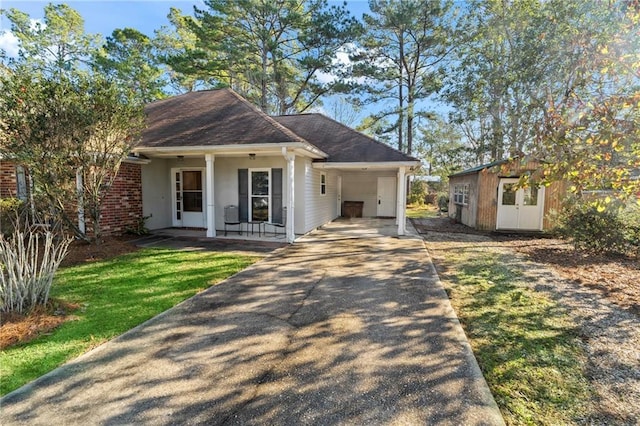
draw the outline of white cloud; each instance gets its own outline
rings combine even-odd
[[[8,57],[17,57],[19,49],[19,42],[16,36],[9,30],[4,31],[0,32],[0,49],[5,51],[5,52]]]

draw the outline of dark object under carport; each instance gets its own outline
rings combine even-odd
[[[359,218],[363,217],[363,207],[364,201],[344,201],[343,204],[342,215],[343,217],[354,218],[354,217]]]

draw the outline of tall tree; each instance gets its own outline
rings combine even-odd
[[[121,162],[129,153],[136,141],[136,135],[145,122],[140,99],[134,97],[128,87],[93,70],[90,60],[96,56],[98,38],[84,33],[82,18],[76,11],[64,5],[47,5],[44,23],[32,26],[30,16],[12,9],[7,15],[20,42],[20,53],[0,74],[0,156],[13,159],[29,168],[30,175],[34,178],[36,190],[59,216],[78,237],[90,240],[91,236],[79,226],[71,212],[78,206],[91,220],[94,241],[100,240],[100,217],[102,202],[115,178]]]
[[[569,34],[565,40],[565,48],[576,53],[575,68],[567,70],[555,84],[562,90],[549,90],[542,127],[538,134],[537,155],[546,160],[545,174],[546,180],[565,179],[572,183],[571,190],[579,194],[586,190],[610,189],[615,196],[603,199],[598,208],[603,208],[613,197],[625,201],[634,199],[640,204],[640,108],[640,8],[636,2],[616,1],[603,5],[591,5],[583,9],[578,23],[580,30]]]
[[[164,87],[167,83],[164,78],[164,72],[158,64],[155,53],[155,47],[150,38],[135,29],[128,28],[114,30],[111,36],[107,37],[106,42],[97,54],[94,60],[94,66],[101,72],[109,76],[124,86],[130,87],[140,98],[144,102],[150,102],[165,97]]]
[[[438,91],[441,85],[442,70],[439,66],[446,57],[451,48],[449,42],[451,32],[454,24],[452,2],[447,1],[387,0],[370,0],[369,5],[371,13],[363,16],[365,24],[365,32],[361,42],[360,52],[352,58],[356,61],[353,74],[357,77],[366,77],[366,83],[360,86],[361,93],[366,95],[366,103],[388,103],[387,107],[374,116],[374,121],[386,117],[392,118],[392,126],[386,130],[397,133],[397,145],[399,149],[409,153],[413,151],[414,132],[416,127],[415,121],[420,115],[419,101],[428,98]]]
[[[43,74],[58,75],[66,73],[71,74],[86,66],[92,60],[92,56],[101,41],[101,36],[85,33],[83,19],[77,11],[64,4],[48,4],[44,9],[44,18],[42,22],[31,19],[29,15],[16,9],[11,9],[4,12],[11,24],[11,30],[19,42],[19,57],[16,63],[23,64],[31,69],[36,69]]]
[[[180,93],[192,91],[201,88],[208,88],[216,84],[212,79],[212,73],[207,66],[210,62],[206,56],[210,49],[198,49],[198,38],[193,29],[200,24],[192,16],[183,14],[181,10],[172,7],[167,17],[171,25],[162,27],[155,31],[153,43],[157,52],[159,62],[163,64],[173,90]]]
[[[465,25],[464,37],[458,40],[457,60],[459,66],[453,69],[447,81],[446,97],[455,108],[453,116],[464,128],[469,139],[475,144],[479,159],[493,160],[524,152],[533,152],[543,163],[543,180],[562,179],[571,180],[575,191],[609,188],[622,198],[638,193],[638,181],[631,178],[634,169],[639,168],[640,154],[638,147],[638,97],[640,81],[637,71],[640,64],[639,28],[640,18],[637,3],[622,0],[605,3],[557,0],[523,0],[508,2],[497,0],[478,0],[472,3],[461,20]]]
[[[206,73],[216,82],[232,87],[268,113],[302,112],[312,106],[320,96],[329,92],[339,86],[339,80],[322,81],[317,77],[320,72],[330,73],[336,68],[335,57],[337,52],[348,47],[360,28],[357,21],[350,15],[345,6],[329,6],[325,0],[207,0],[203,9],[196,8],[191,28],[198,38],[195,47],[186,53],[182,72]]]
[[[133,102],[121,89],[120,85],[106,79],[98,74],[81,74],[69,79],[66,75],[54,77],[29,74],[22,71],[0,76],[0,154],[27,167],[36,184],[36,191],[64,223],[80,238],[100,240],[102,203],[117,174],[121,162],[129,153],[136,142],[136,136],[144,124],[144,117],[141,104]],[[92,234],[80,228],[73,213],[79,208],[91,219]]]
[[[442,182],[446,182],[449,175],[455,172],[474,165],[475,159],[458,126],[448,122],[442,116],[433,116],[421,129],[422,138],[416,149],[416,154],[421,158],[426,165],[425,172],[429,175],[435,175],[440,176]]]

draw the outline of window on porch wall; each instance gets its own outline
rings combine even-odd
[[[270,181],[269,176],[269,171],[257,170],[259,171],[251,171],[250,191],[251,203],[251,221],[269,221],[270,213],[270,208],[269,185]]]
[[[271,169],[238,169],[238,187],[239,211],[240,221],[246,222],[250,220],[255,221],[265,221],[278,223],[282,223],[283,191],[283,168],[273,168]]]

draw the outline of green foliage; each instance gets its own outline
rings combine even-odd
[[[451,49],[451,28],[454,22],[453,16],[452,1],[436,1],[371,0],[368,5],[372,13],[363,15],[365,31],[360,41],[361,48],[353,55],[352,77],[361,78],[365,82],[356,86],[357,93],[365,96],[362,102],[383,105],[382,109],[371,117],[372,125],[382,120],[387,123],[380,129],[382,134],[397,135],[395,142],[399,150],[412,154],[414,147],[414,133],[420,119],[429,119],[429,113],[420,109],[418,102],[428,98],[441,89],[443,72],[440,65]]]
[[[157,315],[198,292],[227,278],[258,259],[226,253],[177,251],[160,249],[147,249],[110,260],[64,268],[58,271],[51,294],[53,298],[82,306],[79,310],[74,312],[75,320],[66,322],[59,328],[28,343],[8,348],[0,352],[0,393],[5,394],[52,370],[61,364]]]
[[[74,74],[81,70],[82,65],[90,61],[93,53],[101,41],[101,37],[97,35],[86,34],[84,30],[84,21],[78,12],[65,4],[51,4],[44,6],[44,19],[40,22],[35,22],[25,13],[17,9],[12,9],[3,12],[11,23],[11,31],[17,38],[19,42],[19,58],[14,63],[46,75]]]
[[[146,221],[153,216],[151,213],[150,215],[137,218],[134,226],[128,227],[126,230],[127,233],[140,236],[149,234],[149,230],[146,226]]]
[[[160,67],[154,53],[155,46],[150,38],[136,30],[131,28],[115,29],[102,48],[96,55],[94,65],[99,71],[111,77],[121,85],[131,87],[142,102],[147,103],[165,97],[164,88],[167,83],[164,78],[164,72]]]
[[[269,114],[282,114],[307,110],[322,95],[342,86],[339,79],[321,79],[318,74],[334,72],[340,65],[335,60],[336,53],[346,50],[359,31],[360,25],[349,13],[344,5],[329,6],[327,0],[284,0],[275,2],[268,0],[206,0],[203,8],[196,7],[193,18],[184,17],[172,9],[174,31],[163,29],[162,43],[169,50],[165,60],[174,70],[184,76],[192,76],[210,86],[229,86]],[[173,32],[179,35],[184,50],[172,43],[165,35]]]
[[[424,205],[426,197],[429,189],[428,185],[425,181],[419,180],[414,180],[411,185],[410,193],[408,197],[408,203],[416,205]]]
[[[560,234],[572,240],[574,247],[578,250],[594,253],[623,254],[640,252],[640,208],[635,204],[623,209],[614,203],[606,204],[596,201],[580,201],[572,204],[559,216],[559,225],[558,230]]]
[[[449,202],[449,194],[447,193],[441,193],[438,197],[437,201],[439,210],[441,212],[448,212]]]
[[[12,197],[0,198],[0,235],[8,235],[14,232],[16,224],[21,214],[21,210],[23,210],[24,203],[20,200]]]

